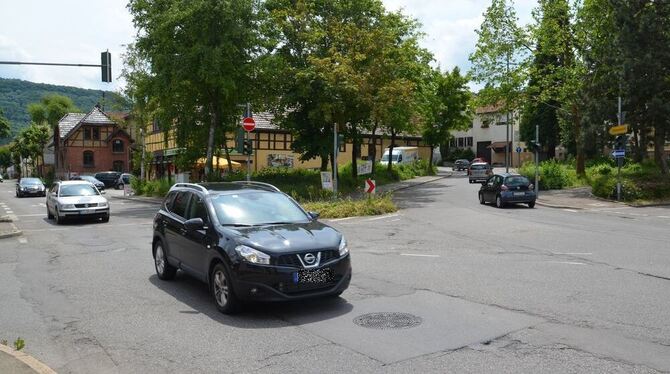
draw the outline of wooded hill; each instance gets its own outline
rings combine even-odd
[[[4,112],[4,116],[10,121],[12,132],[11,136],[6,139],[0,139],[0,144],[8,143],[18,132],[21,129],[28,126],[30,122],[30,117],[27,111],[28,104],[38,102],[45,96],[51,94],[57,94],[66,96],[72,99],[75,104],[81,111],[86,112],[90,110],[96,103],[103,103],[103,91],[66,86],[37,83],[16,79],[8,79],[0,78],[0,107]],[[122,110],[123,105],[118,94],[110,91],[105,91],[107,110]]]

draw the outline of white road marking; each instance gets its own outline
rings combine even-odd
[[[667,218],[665,219],[670,218],[670,216],[658,216],[658,218]]]
[[[41,216],[45,216],[45,214],[44,213],[40,213],[38,214],[27,214],[17,215],[20,217],[30,217]]]
[[[398,215],[400,214],[391,214],[393,215],[389,215],[378,217],[371,218],[364,220],[367,221],[373,221],[385,219],[396,217],[400,216]]]
[[[592,255],[592,253],[588,253],[584,252],[585,253],[573,252],[552,252],[553,254],[560,255]]]
[[[6,210],[6,213],[8,214],[12,214],[15,213],[11,210]]]
[[[358,217],[344,217],[346,218],[330,219],[329,222],[337,222],[351,219],[356,218]]]
[[[576,213],[579,211],[572,209],[562,209],[565,211]]]
[[[398,219],[394,219],[387,222],[396,222],[401,220],[399,217]]]
[[[549,261],[548,263],[562,264],[577,265],[587,265],[584,263],[578,262],[560,261]]]
[[[18,239],[19,243],[24,244],[26,244],[28,242],[27,238],[23,237],[19,237]]]
[[[412,254],[402,253],[399,255],[404,256],[421,257],[441,257],[438,255],[420,254]]]

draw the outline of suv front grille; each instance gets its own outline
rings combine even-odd
[[[303,267],[299,259],[298,258],[297,254],[280,255],[277,261],[277,265],[301,268]],[[323,250],[325,251],[311,252],[315,254],[319,252],[321,253],[320,265],[326,263],[340,256],[337,250]]]

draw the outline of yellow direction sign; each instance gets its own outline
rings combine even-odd
[[[623,124],[625,125],[620,125],[614,126],[609,128],[609,133],[612,135],[619,135],[626,134],[628,131],[628,125]]]

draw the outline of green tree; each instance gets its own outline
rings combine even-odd
[[[431,156],[428,165],[432,165],[433,154],[434,148],[448,142],[451,130],[466,130],[472,125],[472,112],[471,105],[472,95],[468,86],[469,78],[461,75],[459,67],[454,67],[453,71],[442,74],[437,70],[434,74],[434,91],[431,98],[430,109],[431,114],[429,118],[432,120],[424,129],[423,135],[425,141],[431,148]]]
[[[7,168],[12,165],[11,154],[10,146],[8,145],[3,145],[5,146],[0,146],[0,167],[4,169],[3,170]]]
[[[149,0],[131,0],[128,5],[137,33],[133,51],[136,61],[142,61],[147,95],[156,100],[156,115],[166,130],[176,125],[178,144],[201,149],[206,144],[206,160],[205,171],[208,176],[212,171],[212,158],[217,144],[226,144],[226,131],[239,124],[241,110],[237,105],[254,100],[253,93],[259,90],[254,86],[260,83],[255,80],[255,60],[263,54],[260,30],[262,13],[259,0],[220,1],[202,0],[167,0],[158,2]],[[186,134],[197,135],[197,138],[185,138]],[[227,146],[225,155],[229,158]]]
[[[33,103],[29,104],[27,109],[30,115],[33,124],[40,125],[47,125],[53,134],[58,134],[58,123],[63,116],[68,113],[80,111],[69,97],[55,94],[44,96],[39,103]],[[59,142],[54,140],[55,168],[59,168]],[[38,131],[33,129],[32,132]]]
[[[4,113],[2,109],[0,109],[0,138],[5,138],[9,136],[11,131],[11,128],[9,120],[4,116]]]

